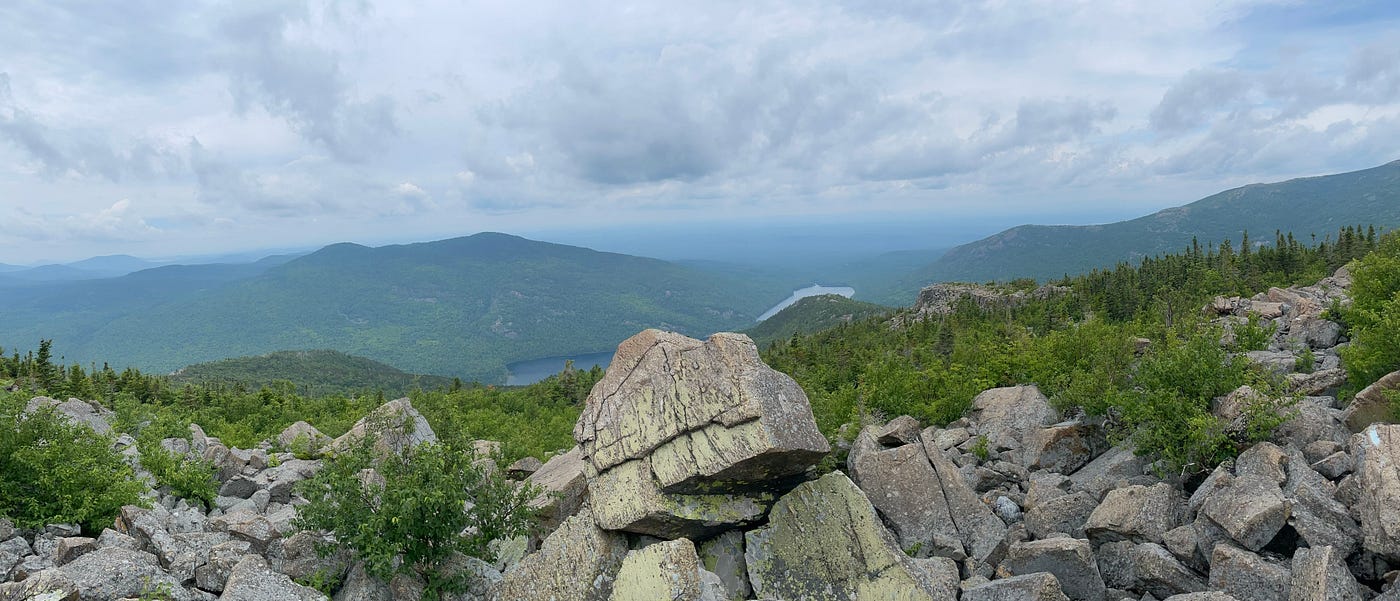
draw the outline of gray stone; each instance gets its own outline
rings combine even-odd
[[[727,593],[727,599],[748,599],[752,593],[752,588],[748,578],[748,572],[744,556],[744,534],[736,529],[723,533],[699,546],[699,555],[705,569],[718,576]]]
[[[0,541],[7,540],[15,536],[16,532],[17,532],[12,522],[4,518],[0,518]]]
[[[108,528],[103,530],[97,540],[97,547],[118,547],[133,550],[140,550],[141,544],[135,538]]]
[[[1219,591],[1207,591],[1205,592],[1191,593],[1171,596],[1163,601],[1241,601],[1226,593]]]
[[[1059,582],[1064,593],[1071,599],[1082,601],[1101,601],[1105,593],[1105,585],[1088,539],[1053,538],[1042,540],[1012,544],[998,570],[998,574],[1005,576],[1026,575],[1037,572],[1047,572],[1053,574]]]
[[[1362,537],[1360,527],[1346,506],[1337,499],[1337,488],[1320,474],[1305,465],[1305,460],[1298,451],[1293,450],[1289,468],[1289,477],[1282,491],[1292,506],[1289,523],[1309,547],[1333,546],[1343,555],[1349,555],[1357,548]]]
[[[1077,420],[1056,423],[1048,427],[1035,430],[1027,440],[1024,457],[1024,465],[1030,469],[1044,469],[1067,474],[1072,473],[1089,462],[1107,447],[1102,431],[1097,425]]]
[[[958,563],[952,559],[944,557],[931,557],[927,558],[917,558],[912,561],[923,576],[923,580],[927,588],[933,592],[934,599],[956,599],[959,588],[960,580],[959,576],[960,572]],[[733,599],[742,597],[729,597]]]
[[[1144,458],[1136,456],[1130,448],[1119,446],[1107,451],[1070,475],[1072,489],[1085,491],[1094,496],[1096,500],[1101,499],[1108,490],[1118,487],[1121,481],[1144,475],[1148,463]]]
[[[1292,415],[1291,419],[1276,428],[1270,437],[1271,441],[1284,446],[1296,446],[1305,441],[1327,441],[1345,445],[1351,434],[1342,421],[1343,414],[1330,405],[1336,400],[1332,397],[1319,397],[1309,396],[1301,399],[1288,410]]]
[[[282,541],[275,556],[269,552],[272,568],[295,580],[303,580],[317,573],[336,579],[343,577],[350,567],[352,553],[344,549],[323,558],[317,551],[317,544],[331,544],[333,539],[303,530]]]
[[[1088,538],[1098,543],[1121,540],[1161,543],[1166,532],[1180,525],[1183,518],[1184,502],[1174,487],[1164,482],[1151,486],[1132,486],[1111,490],[1084,523],[1084,531]]]
[[[588,494],[595,518],[601,528],[654,536],[666,539],[709,536],[736,527],[760,522],[775,498],[771,493],[759,492],[748,494],[695,494],[663,493],[653,475],[653,465],[649,459],[641,459],[615,466],[590,480]]]
[[[330,449],[338,451],[350,448],[362,441],[368,435],[372,436],[373,444],[378,453],[402,453],[405,449],[424,443],[437,441],[437,437],[425,418],[414,408],[408,398],[400,398],[380,406],[361,419],[347,432],[330,443]]]
[[[1087,492],[1079,491],[1042,501],[1025,513],[1025,526],[1030,535],[1036,538],[1046,538],[1052,533],[1064,533],[1076,538],[1083,538],[1085,523],[1098,505],[1094,497]]]
[[[253,513],[243,513],[239,512],[224,515],[209,520],[210,529],[216,532],[226,532],[236,538],[250,543],[254,552],[260,554],[265,552],[270,544],[281,536],[279,532],[266,517]]]
[[[903,415],[892,420],[876,431],[876,439],[880,445],[892,447],[913,443],[919,440],[919,435],[922,429],[917,419],[907,415]]]
[[[1266,560],[1255,554],[1228,544],[1217,544],[1214,549],[1210,563],[1209,588],[1222,591],[1241,601],[1279,601],[1289,598],[1291,574],[1288,568]]]
[[[81,601],[107,601],[129,597],[139,597],[142,593],[161,588],[167,589],[175,601],[186,601],[195,599],[175,579],[161,570],[154,556],[147,553],[115,547],[104,547],[83,555],[58,569],[79,588]]]
[[[1242,353],[1245,357],[1262,368],[1279,376],[1285,376],[1295,370],[1296,356],[1288,351],[1259,350]]]
[[[1311,468],[1330,480],[1337,480],[1352,471],[1352,463],[1351,456],[1345,452],[1339,451],[1331,454],[1311,464]]]
[[[350,570],[341,588],[334,596],[334,601],[393,601],[393,597],[389,586],[380,580],[369,575],[366,571],[362,562],[357,562]]]
[[[817,480],[801,484],[774,504],[767,525],[747,532],[745,549],[750,580],[758,598],[770,597],[794,601],[805,599],[863,600],[883,599],[909,601],[932,601],[935,593],[928,585],[922,571],[897,545],[893,537],[882,525],[874,508],[859,488],[840,472],[832,472]]]
[[[494,591],[496,598],[523,601],[545,601],[556,600],[601,601],[609,598],[613,589],[613,582],[628,550],[626,539],[622,535],[601,530],[594,522],[591,510],[586,506],[566,520],[543,542],[540,551],[526,556],[516,567],[505,573]]]
[[[1355,463],[1355,477],[1358,488],[1358,502],[1354,509],[1359,517],[1365,548],[1395,562],[1400,562],[1400,466],[1400,429],[1400,425],[1373,424],[1352,440],[1351,453]]]
[[[991,389],[983,392],[973,399],[969,415],[982,436],[986,437],[989,451],[1015,450],[1014,457],[1019,461],[1024,461],[1023,444],[1040,430],[1057,422],[1058,414],[1050,405],[1047,398],[1033,385]]]
[[[1068,601],[1068,597],[1064,594],[1055,576],[1046,572],[1041,572],[996,580],[965,589],[961,598],[962,601]],[[953,597],[945,597],[941,599],[951,600]]]
[[[277,437],[277,442],[281,448],[312,456],[319,454],[321,450],[331,443],[332,439],[307,422],[303,421],[298,421],[284,429]]]
[[[1266,476],[1254,474],[1247,474],[1230,480],[1226,486],[1206,499],[1201,508],[1201,513],[1223,528],[1235,541],[1250,550],[1259,550],[1269,543],[1288,521],[1291,514],[1291,505],[1283,496],[1278,484]]]
[[[51,408],[57,414],[73,424],[85,426],[102,435],[107,435],[113,433],[109,421],[114,414],[113,412],[89,402],[77,399],[72,399],[60,402],[50,397],[33,397],[27,404],[25,410],[26,414],[35,412],[42,407]]]
[[[1205,579],[1181,562],[1167,549],[1155,543],[1135,543],[1128,541],[1106,543],[1099,548],[1097,555],[1100,571],[1109,587],[1147,593],[1157,598],[1165,598],[1173,595],[1204,591],[1207,587]]]
[[[224,586],[220,601],[320,601],[328,598],[316,590],[295,583],[285,575],[272,570],[263,558],[253,555],[249,555],[242,558],[233,569]]]
[[[505,472],[510,479],[521,480],[527,478],[539,470],[545,464],[535,457],[524,457],[508,465]]]
[[[220,488],[218,492],[220,496],[242,499],[248,499],[259,489],[256,481],[246,476],[240,474],[230,477]]]
[[[96,540],[88,537],[66,537],[59,539],[53,553],[53,561],[56,566],[62,566],[87,553],[97,549]]]
[[[610,599],[614,601],[625,601],[647,599],[682,601],[700,601],[701,595],[700,562],[694,546],[690,540],[682,538],[658,543],[628,553],[618,573]]]
[[[0,598],[9,601],[77,601],[81,598],[78,586],[60,570],[52,568],[38,572],[19,582],[0,583]]]
[[[1394,371],[1369,385],[1354,397],[1344,412],[1343,422],[1353,432],[1359,432],[1374,423],[1391,421],[1392,409],[1387,393],[1400,387],[1400,371]]]
[[[1296,373],[1287,375],[1287,385],[1290,392],[1299,393],[1306,396],[1323,395],[1329,394],[1334,392],[1347,382],[1347,374],[1345,369],[1337,368],[1316,370],[1312,373]]]
[[[251,545],[245,541],[230,541],[213,546],[209,551],[205,563],[197,567],[194,572],[196,585],[201,589],[214,592],[221,592],[234,568],[244,557],[251,554]]]
[[[553,457],[527,478],[528,482],[543,489],[541,494],[530,502],[531,507],[538,510],[542,526],[547,531],[551,531],[563,521],[574,514],[587,498],[588,483],[585,474],[585,465],[579,448],[575,447],[569,451]]]
[[[1324,546],[1323,547],[1299,549],[1292,559],[1291,568],[1292,574],[1289,601],[1362,601],[1359,586],[1345,564],[1345,559],[1334,547]]]

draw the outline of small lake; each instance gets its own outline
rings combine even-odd
[[[849,298],[854,295],[855,289],[851,287],[836,287],[814,284],[813,286],[793,291],[791,296],[773,307],[758,317],[756,321],[761,322],[795,303],[802,298],[832,294],[843,296]]]
[[[511,386],[532,384],[563,371],[566,361],[572,360],[574,368],[580,370],[588,370],[596,365],[604,369],[608,367],[613,356],[614,352],[602,352],[570,356],[554,357],[522,361],[507,365],[508,373],[506,384]]]

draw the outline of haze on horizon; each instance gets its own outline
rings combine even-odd
[[[1367,168],[1400,158],[1400,6],[1383,0],[1350,2],[1238,1],[1030,3],[890,2],[540,3],[528,9],[499,3],[426,0],[191,2],[141,0],[114,5],[29,1],[0,9],[0,262],[66,261],[114,253],[164,257],[356,241],[369,244],[437,239],[493,229],[561,242],[608,238],[603,232],[678,232],[692,224],[930,224],[930,248],[943,231],[966,235],[1030,221],[1090,224],[1140,215],[1243,184]]]

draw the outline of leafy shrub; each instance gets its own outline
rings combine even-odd
[[[1350,326],[1351,344],[1340,351],[1349,375],[1348,392],[1352,394],[1400,367],[1400,232],[1392,232],[1383,236],[1377,249],[1350,265],[1352,280],[1351,294],[1353,302],[1350,308],[1343,311],[1344,321]]]
[[[1316,357],[1310,346],[1304,346],[1295,359],[1294,371],[1302,373],[1314,373]]]
[[[428,582],[424,599],[460,590],[463,584],[444,568],[456,552],[493,561],[488,542],[526,533],[534,514],[527,504],[539,491],[534,487],[517,487],[504,479],[500,469],[449,445],[430,443],[408,449],[402,454],[375,455],[370,435],[347,452],[328,458],[318,475],[299,484],[299,490],[311,503],[300,508],[296,524],[303,529],[329,532],[363,560],[369,573],[387,581],[396,573],[420,572]]]
[[[215,468],[212,463],[203,459],[191,458],[171,452],[162,446],[160,435],[149,429],[142,432],[137,438],[137,443],[141,465],[155,477],[158,486],[169,487],[172,494],[190,501],[197,501],[208,507],[217,495],[217,483],[214,476]]]
[[[78,523],[87,531],[94,532],[111,523],[124,504],[143,504],[144,485],[135,479],[133,471],[112,448],[112,440],[84,426],[71,423],[48,407],[30,414],[23,413],[23,401],[15,396],[0,399],[0,515],[23,527],[38,527],[52,523]]]
[[[1233,328],[1234,342],[1232,349],[1237,352],[1243,352],[1261,350],[1265,349],[1272,338],[1277,328],[1275,324],[1271,323],[1264,325],[1259,315],[1254,312],[1249,312],[1246,323],[1237,325]]]

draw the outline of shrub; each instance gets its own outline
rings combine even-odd
[[[1351,291],[1353,302],[1351,308],[1343,311],[1344,322],[1350,326],[1351,344],[1340,351],[1349,375],[1348,393],[1353,394],[1359,389],[1400,368],[1400,232],[1391,232],[1383,237],[1377,250],[1349,265],[1353,280]]]
[[[1259,313],[1249,312],[1246,323],[1237,325],[1233,328],[1234,342],[1232,349],[1238,352],[1256,351],[1265,349],[1276,331],[1276,325],[1272,323],[1263,326]]]
[[[217,494],[217,483],[214,477],[215,469],[212,463],[203,459],[191,458],[173,453],[162,446],[159,434],[148,429],[142,432],[137,441],[141,465],[152,474],[159,486],[169,487],[172,494],[190,501],[197,501],[207,507],[212,503]]]
[[[535,487],[517,487],[507,481],[490,460],[477,460],[469,454],[445,444],[426,443],[406,450],[403,454],[376,454],[372,447],[373,436],[366,436],[359,445],[344,453],[327,458],[321,471],[314,477],[299,484],[299,491],[311,502],[300,508],[296,524],[303,529],[329,532],[363,561],[369,573],[387,581],[396,573],[420,572],[426,579],[425,600],[460,590],[463,584],[445,569],[450,559],[458,552],[490,561],[494,559],[487,546],[491,540],[524,534],[532,521],[533,512],[526,504],[539,493]]]
[[[52,523],[78,523],[88,532],[94,532],[111,523],[124,504],[141,504],[145,486],[134,478],[133,471],[112,448],[112,438],[100,435],[85,426],[73,424],[49,407],[29,414],[23,413],[23,402],[18,397],[0,398],[0,515],[23,527],[38,527]]]

